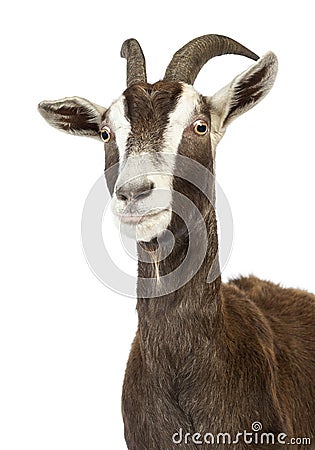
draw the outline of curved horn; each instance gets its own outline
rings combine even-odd
[[[189,84],[193,84],[199,72],[206,62],[210,60],[211,58],[225,54],[233,54],[242,55],[255,60],[260,59],[257,55],[236,41],[225,36],[212,34],[199,37],[193,40],[188,43],[175,53],[171,61],[166,70],[164,81],[181,81]]]
[[[146,74],[145,59],[140,45],[136,39],[127,39],[123,44],[121,50],[121,57],[127,59],[127,88],[132,84],[139,82],[146,82]]]

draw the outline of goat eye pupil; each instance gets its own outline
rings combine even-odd
[[[207,129],[206,125],[198,125],[197,127],[197,131],[202,134],[203,133],[205,133]]]
[[[109,141],[111,136],[110,137],[110,133],[109,129],[105,128],[103,128],[100,133],[101,137],[104,142],[108,142]]]

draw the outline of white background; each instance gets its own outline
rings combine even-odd
[[[31,0],[27,2],[9,2],[1,10],[1,137],[0,171],[1,193],[1,292],[0,339],[1,350],[0,393],[0,449],[5,450],[125,449],[120,408],[121,385],[129,350],[136,328],[135,302],[110,291],[95,278],[87,265],[81,248],[80,223],[83,205],[90,188],[103,171],[104,159],[102,144],[93,140],[68,136],[49,127],[35,110],[39,100],[80,95],[107,107],[125,89],[125,61],[120,58],[120,47],[125,38],[134,37],[140,41],[147,59],[148,80],[153,82],[161,78],[173,53],[190,39],[206,33],[227,34],[261,55],[271,48],[279,57],[279,75],[273,90],[263,102],[232,124],[218,149],[217,177],[232,207],[234,222],[234,246],[232,256],[224,272],[224,278],[251,273],[283,284],[315,291],[314,264],[314,138],[313,107],[314,103],[313,12],[312,2],[241,1],[219,2],[147,2],[65,1],[43,2]],[[232,55],[211,60],[194,84],[203,94],[210,95],[251,64],[249,60]]]

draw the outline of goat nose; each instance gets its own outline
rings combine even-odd
[[[127,202],[134,200],[138,201],[147,198],[151,194],[154,187],[154,183],[150,180],[143,182],[130,182],[126,183],[119,187],[116,191],[116,197],[120,200]]]

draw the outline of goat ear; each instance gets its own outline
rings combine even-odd
[[[66,132],[72,134],[84,136],[99,137],[99,133],[106,109],[83,98],[77,97],[71,97],[53,101],[43,101],[38,106],[39,112],[50,125],[58,129]]]
[[[224,132],[228,124],[237,117],[250,109],[266,96],[272,87],[276,77],[278,64],[276,55],[269,51],[248,69],[239,75],[228,85],[219,91],[213,96],[208,99],[211,113],[213,115],[215,128],[214,133],[220,137]]]

